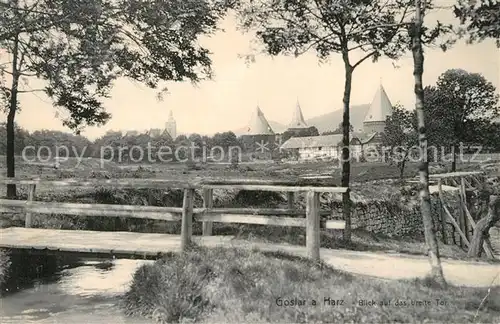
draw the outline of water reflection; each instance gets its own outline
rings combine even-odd
[[[129,285],[136,269],[140,266],[152,261],[116,260],[111,262],[96,262],[89,261],[82,263],[77,267],[71,266],[64,267],[49,279],[43,278],[32,280],[30,287],[4,296],[0,301],[0,323],[95,323],[152,323],[143,319],[125,317],[119,306],[120,300],[119,296],[125,292]]]
[[[64,292],[71,295],[78,295],[84,297],[100,295],[101,296],[116,296],[124,293],[128,287],[135,271],[140,265],[144,264],[149,261],[122,260],[118,260],[110,264],[110,261],[106,264],[99,263],[95,264],[87,264],[85,266],[66,270],[62,272],[62,276],[59,281],[60,289]]]

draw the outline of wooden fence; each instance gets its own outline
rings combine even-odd
[[[7,178],[0,180],[0,184],[12,184],[28,186],[28,201],[0,199],[0,212],[22,212],[26,213],[25,224],[27,228],[32,227],[32,214],[60,214],[93,217],[97,216],[112,217],[124,217],[170,221],[181,221],[181,250],[185,250],[192,242],[192,231],[193,221],[202,222],[202,236],[212,236],[212,222],[268,225],[273,226],[286,226],[306,228],[306,248],[309,257],[316,260],[320,259],[320,228],[335,229],[343,229],[346,221],[334,220],[320,221],[320,215],[332,213],[328,210],[320,211],[320,194],[325,192],[332,193],[345,193],[348,188],[314,184],[299,183],[288,181],[242,180],[220,180],[180,181],[157,179],[120,179],[106,180],[102,179],[84,180],[48,180]],[[61,187],[114,188],[183,189],[183,202],[182,207],[163,207],[134,205],[94,204],[51,202],[36,201],[36,189],[41,186],[50,188]],[[231,189],[287,192],[288,204],[287,208],[282,209],[260,208],[213,208],[213,193],[213,189]],[[306,210],[301,210],[294,208],[295,195],[301,192],[306,192]],[[194,208],[195,190],[201,190],[203,194],[203,208]]]

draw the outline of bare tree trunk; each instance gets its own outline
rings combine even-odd
[[[15,123],[14,123],[17,106],[18,89],[19,79],[18,63],[19,59],[19,35],[16,35],[13,46],[12,73],[12,82],[6,128],[7,136],[6,155],[7,173],[7,177],[15,177]],[[15,198],[17,195],[16,184],[7,184],[7,198]]]
[[[345,67],[345,85],[343,99],[343,120],[342,124],[343,136],[342,145],[343,143],[342,156],[342,176],[341,183],[342,187],[349,187],[350,181],[350,152],[349,148],[350,140],[350,97],[351,93],[353,69],[349,62],[348,54],[343,52],[343,56]],[[342,195],[343,215],[345,222],[345,228],[343,232],[343,239],[349,243],[351,240],[351,204],[350,193],[349,190]]]
[[[400,164],[400,177],[399,175],[400,180],[403,180],[404,176],[405,163],[403,160]]]
[[[451,166],[451,172],[456,172],[456,165],[457,155],[456,157],[457,146],[455,143],[452,148],[452,156],[453,158]]]
[[[490,229],[496,222],[500,221],[500,201],[498,196],[490,196],[490,199],[488,207],[488,212],[486,216],[478,221],[475,227],[473,237],[470,244],[468,252],[468,257],[472,258],[475,257],[479,257],[481,253],[484,241],[488,237],[488,233]]]
[[[415,86],[414,90],[416,97],[416,110],[418,121],[420,156],[419,172],[421,189],[420,193],[421,201],[421,211],[423,220],[425,239],[428,251],[429,260],[431,267],[431,277],[444,287],[447,285],[444,276],[440,260],[438,245],[433,226],[432,211],[429,188],[429,164],[427,158],[427,140],[425,124],[424,99],[423,83],[422,81],[424,69],[424,58],[422,44],[421,40],[422,34],[423,16],[421,0],[415,0],[416,14],[412,38],[412,51],[414,63],[414,72]]]
[[[403,180],[404,178],[404,174],[406,163],[408,156],[408,151],[407,151],[404,156],[403,160],[401,161],[399,165],[400,171],[400,180]]]

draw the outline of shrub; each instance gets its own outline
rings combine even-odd
[[[274,206],[285,201],[281,194],[277,192],[255,191],[241,190],[235,195],[234,201],[239,204],[246,206],[250,205],[251,206]]]

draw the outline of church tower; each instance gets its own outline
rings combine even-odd
[[[364,133],[370,134],[375,133],[383,133],[385,129],[386,123],[386,118],[392,115],[393,111],[393,107],[388,97],[382,84],[381,83],[376,93],[363,123]]]
[[[247,131],[245,135],[272,135],[275,133],[274,132],[268,122],[260,108],[260,107],[257,106],[256,110],[248,126]]]
[[[175,139],[177,137],[176,122],[173,116],[173,112],[171,110],[169,114],[168,120],[165,124],[165,128],[171,137],[173,139]]]
[[[252,151],[255,156],[267,156],[271,154],[275,144],[276,139],[276,135],[270,125],[259,106],[257,106],[247,127],[245,134],[241,136],[244,148],[248,151]],[[259,146],[259,144],[264,145],[266,146]]]
[[[305,121],[303,115],[298,99],[296,105],[293,115],[291,123],[289,125],[288,130],[291,131],[300,131],[300,130],[308,128],[308,126]]]

